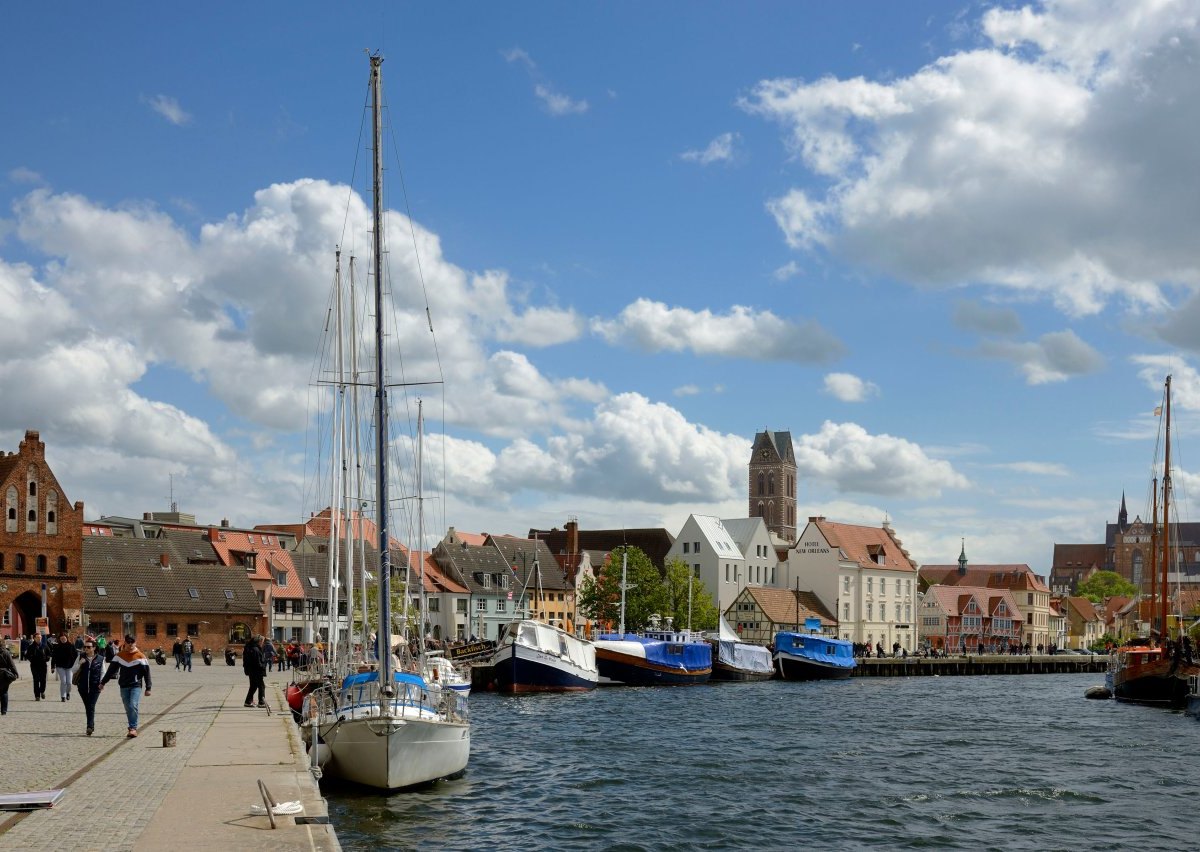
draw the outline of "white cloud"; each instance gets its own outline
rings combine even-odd
[[[773,277],[778,281],[784,281],[799,276],[802,270],[799,264],[793,260],[776,269],[773,273]]]
[[[587,101],[582,99],[576,100],[545,83],[535,83],[534,93],[542,103],[547,112],[555,116],[559,116],[584,113],[588,111],[589,105]]]
[[[1200,373],[1190,364],[1176,355],[1135,355],[1130,360],[1141,367],[1138,372],[1139,377],[1147,387],[1154,392],[1153,403],[1146,406],[1146,414],[1162,402],[1165,379],[1170,374],[1172,381],[1172,406],[1191,411],[1200,410]]]
[[[1045,334],[1035,342],[986,341],[979,346],[978,351],[982,356],[1014,362],[1025,375],[1027,384],[1034,385],[1064,381],[1073,376],[1094,372],[1100,369],[1104,363],[1103,356],[1082,340],[1071,330]]]
[[[19,184],[26,184],[39,185],[44,183],[43,177],[37,172],[31,169],[24,167],[15,167],[8,172],[8,177],[11,182]]]
[[[824,391],[842,402],[862,402],[879,394],[879,388],[875,384],[848,373],[835,373],[826,374],[824,381]]]
[[[1061,477],[1070,475],[1067,467],[1060,463],[1035,462],[1031,461],[1023,461],[993,465],[994,468],[1002,469],[1039,476],[1050,476]]]
[[[798,472],[801,477],[810,476],[832,483],[839,492],[855,492],[894,496],[906,495],[919,498],[937,497],[946,489],[968,488],[968,480],[946,461],[930,458],[920,446],[908,440],[884,434],[873,435],[857,424],[826,421],[818,433],[802,435],[794,445]]]
[[[674,395],[680,397],[698,395],[701,391],[697,385],[689,384],[675,388],[673,392]]]
[[[173,125],[182,126],[191,122],[192,116],[182,108],[176,98],[162,94],[151,96],[142,96],[141,101],[150,106],[152,110],[160,115]]]
[[[954,306],[953,321],[958,328],[984,334],[1000,336],[1012,336],[1020,333],[1022,329],[1021,321],[1014,310],[972,301],[960,301]]]
[[[713,139],[706,148],[698,150],[686,150],[679,156],[684,161],[697,163],[701,165],[708,165],[721,162],[730,162],[734,159],[735,147],[740,141],[740,135],[734,132],[726,132]]]
[[[708,310],[695,311],[642,298],[630,305],[614,320],[593,320],[592,329],[612,345],[629,344],[649,352],[669,351],[742,358],[761,361],[790,361],[804,363],[819,363],[832,360],[842,354],[844,347],[834,336],[813,321],[797,322],[783,319],[768,311],[756,311],[748,307],[734,306],[726,315],[717,315]]]
[[[1187,226],[1196,219],[1200,180],[1192,139],[1200,118],[1200,35],[1193,5],[1165,0],[1091,2],[1060,0],[1014,10],[993,9],[981,19],[984,47],[943,56],[912,74],[887,81],[770,79],[761,81],[740,101],[745,110],[780,123],[789,149],[819,181],[783,192],[767,206],[791,246],[806,250],[819,246],[840,258],[894,277],[925,286],[988,285],[1046,297],[1070,316],[1096,313],[1116,296],[1134,309],[1160,311],[1168,306],[1160,282],[1200,286],[1200,248]]]

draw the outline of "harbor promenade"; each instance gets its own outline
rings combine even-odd
[[[78,694],[61,703],[56,678],[48,679],[46,701],[34,702],[28,664],[17,662],[21,677],[10,688],[9,713],[0,718],[0,794],[61,788],[65,794],[52,809],[0,814],[0,850],[230,850],[339,850],[333,828],[327,824],[325,803],[306,766],[304,747],[283,701],[287,673],[268,674],[267,699],[271,710],[243,707],[247,683],[239,665],[227,667],[220,657],[207,667],[196,654],[192,672],[176,671],[173,660],[163,667],[152,663],[153,690],[142,699],[138,738],[127,739],[125,716],[116,682],[108,683],[97,705],[95,735],[84,736],[85,714]],[[277,816],[275,830],[266,815],[251,815],[251,805],[263,803],[257,784],[261,778],[277,802],[300,801],[305,811],[298,816]],[[165,747],[163,731],[175,731],[175,746]]]

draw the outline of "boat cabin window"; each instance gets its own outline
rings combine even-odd
[[[668,654],[675,655],[683,655],[683,646],[678,644],[671,644],[667,646],[667,650]]]

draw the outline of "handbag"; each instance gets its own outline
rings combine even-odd
[[[86,672],[90,668],[81,664],[72,677],[72,684],[78,689],[82,683]]]
[[[6,683],[11,683],[17,679],[18,679],[19,675],[14,669],[4,668],[0,668],[0,680]]]

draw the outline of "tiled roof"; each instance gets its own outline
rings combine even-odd
[[[95,612],[149,612],[262,614],[261,606],[244,570],[216,564],[189,564],[185,556],[170,539],[141,539],[86,535],[83,539],[82,585],[85,610]],[[145,596],[137,594],[138,587],[146,592]]]
[[[1007,591],[997,592],[995,588],[957,585],[933,585],[927,591],[925,600],[934,602],[945,615],[962,615],[970,600],[974,599],[985,615],[990,617],[994,615],[1001,601],[1005,602],[1012,618],[1019,617],[1019,609],[1011,593]]]
[[[535,560],[541,567],[541,587],[545,590],[568,590],[572,588],[549,547],[540,539],[519,538],[514,536],[488,536],[487,544],[496,547],[503,555],[508,564],[512,566],[517,578],[517,590],[528,587],[533,592],[537,581],[534,572]]]
[[[452,544],[443,541],[434,548],[433,555],[441,571],[457,583],[467,588],[471,594],[498,595],[513,589],[517,582],[516,577],[508,561],[500,550],[494,546],[472,545],[466,543]],[[509,589],[498,588],[497,578],[506,575],[509,579]],[[490,585],[486,588],[479,580],[480,574],[487,574],[493,578]],[[461,540],[461,533],[457,533]]]
[[[627,545],[641,549],[656,567],[662,570],[665,564],[666,556],[674,542],[674,537],[667,530],[660,528],[593,530],[579,528],[578,533],[579,550],[600,551],[606,555],[617,548]],[[530,528],[528,537],[543,540],[554,554],[566,553],[567,531],[558,529],[542,530]],[[604,560],[593,559],[593,565],[602,565]]]
[[[290,553],[299,581],[307,598],[315,600],[328,600],[329,562],[329,541],[327,537],[315,535],[310,532],[304,539],[304,546]],[[352,576],[356,593],[362,586],[362,574],[364,559],[369,584],[374,582],[379,563],[377,550],[368,542],[363,542],[362,556],[357,546],[352,548],[353,571]],[[393,548],[391,555],[392,576],[402,578],[409,563],[408,553],[401,548]],[[344,541],[338,557],[344,559]],[[338,571],[345,577],[345,567],[343,563]]]
[[[1094,565],[1099,568],[1103,568],[1106,557],[1106,548],[1104,544],[1059,544],[1055,543],[1053,553],[1053,568],[1086,568]]]
[[[1098,621],[1101,617],[1090,600],[1084,597],[1078,596],[1069,596],[1064,599],[1064,604],[1076,613],[1084,622]]]
[[[965,575],[960,575],[958,565],[923,565],[920,569],[921,582],[931,585],[959,585],[994,588],[1005,588],[1011,590],[1050,592],[1045,582],[1025,564],[999,564],[995,565],[969,565]]]
[[[758,586],[746,586],[746,592],[752,596],[766,617],[773,623],[802,624],[807,617],[819,617],[823,627],[836,627],[837,621],[813,592]]]
[[[916,572],[916,566],[893,533],[888,528],[864,526],[838,523],[819,518],[812,521],[832,547],[841,549],[847,559],[865,568]],[[878,554],[882,552],[883,562],[878,562]]]
[[[250,579],[270,582],[272,586],[271,597],[278,599],[303,599],[305,594],[292,561],[291,552],[281,545],[279,535],[271,532],[256,532],[209,526],[207,533],[209,541],[221,560],[222,564],[241,567]],[[253,571],[245,571],[245,554],[255,554]],[[281,572],[286,582],[280,585],[276,579]],[[170,534],[170,530],[164,528],[164,535]]]

